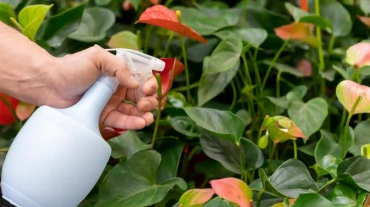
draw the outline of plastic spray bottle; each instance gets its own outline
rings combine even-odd
[[[119,85],[117,78],[101,75],[89,88],[78,103],[68,108],[62,109],[57,109],[46,106],[39,107],[26,122],[15,138],[9,150],[3,165],[1,186],[4,199],[18,207],[76,207],[87,196],[99,179],[111,155],[111,147],[102,137],[99,130],[99,117],[106,104]],[[140,85],[136,93],[137,100],[143,97],[142,86],[152,74],[152,70],[163,71],[165,66],[164,62],[156,58],[134,50],[124,49],[108,49],[116,51],[116,55],[126,62],[133,76],[139,81]]]

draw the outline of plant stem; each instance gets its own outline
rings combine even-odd
[[[244,84],[244,85],[248,85],[247,81],[243,74],[241,70],[238,69],[238,73]]]
[[[321,190],[335,182],[336,182],[336,179],[335,178],[329,181],[323,186],[322,187],[320,190],[321,192]]]
[[[155,144],[156,137],[158,132],[159,124],[161,116],[162,104],[162,97],[163,99],[162,92],[162,84],[161,79],[159,74],[155,74],[157,75],[155,76],[158,84],[158,91],[157,89],[158,100],[157,115],[156,119],[155,126],[152,138],[152,142],[151,149],[153,149]]]
[[[243,176],[244,178],[243,174],[244,176],[244,169],[243,160],[243,156],[240,144],[240,142],[237,146],[239,157],[240,164],[240,168],[241,174],[240,172],[241,176],[241,180],[243,180],[244,182]]]
[[[187,59],[187,58],[185,46],[183,38],[180,34],[179,37],[180,42],[183,55],[183,57],[185,68],[186,81],[187,93],[187,100],[189,103],[191,98],[190,91],[189,85],[190,85],[188,66]]]
[[[271,170],[272,166],[272,160],[273,156],[275,153],[276,148],[277,144],[278,143],[273,142],[273,146],[271,151],[270,154],[269,158],[268,171],[271,172],[272,172],[272,168]]]
[[[287,41],[286,39],[284,43],[275,55],[264,77],[261,88],[260,93],[262,93],[266,84],[268,78],[273,66],[279,57],[282,52],[285,48],[289,41],[289,38]]]
[[[237,99],[237,92],[236,87],[233,79],[231,82],[231,84],[233,92],[233,99],[232,103],[229,108],[229,111],[232,111],[236,103]]]
[[[347,143],[346,145],[348,131],[349,125],[350,120],[353,115],[356,108],[360,101],[361,101],[362,97],[363,96],[359,96],[356,100],[350,111],[348,116],[347,119],[344,129],[343,139],[342,146],[342,150],[341,157],[344,158],[346,153],[346,149]]]
[[[250,85],[254,84],[252,82],[252,81],[249,71],[249,69],[245,55],[244,53],[242,56],[244,66],[245,74],[247,80]]]
[[[262,190],[258,193],[257,198],[257,206],[255,207],[260,207],[260,203],[263,195],[265,191],[264,189],[260,189]]]
[[[10,17],[11,22],[12,22],[17,29],[22,33],[24,29],[13,17]]]
[[[319,65],[319,68],[321,72],[323,72],[325,68],[324,56],[323,53],[322,44],[321,29],[320,27],[316,27],[316,33],[318,44]],[[318,16],[320,16],[320,9],[319,0],[315,0],[315,14]],[[325,93],[325,79],[321,74],[321,94],[324,95]]]
[[[164,53],[163,51],[162,57],[166,57],[167,53],[169,49],[170,44],[174,35],[174,32],[171,32],[171,33],[168,40],[166,45],[165,48]]]
[[[191,88],[195,88],[199,86],[199,82],[195,82],[197,83],[194,83],[190,85],[188,86],[190,87],[184,86],[172,89],[174,91],[184,91],[188,89],[188,88],[193,89]]]
[[[258,50],[256,48],[255,51],[254,56],[252,56],[252,52],[251,54],[250,50],[248,50],[249,55],[252,60],[252,63],[254,67],[255,73],[255,78],[256,80],[255,81],[258,89],[259,88],[261,87],[261,79],[258,68],[257,61],[256,63],[256,58]]]
[[[294,153],[294,159],[297,159],[297,148],[296,139],[293,139]]]
[[[333,34],[330,39],[328,51],[328,57],[327,57],[329,61],[330,56],[332,52],[335,40],[335,36]]]
[[[280,96],[280,84],[281,72],[279,69],[279,71],[276,78],[276,85],[277,83],[276,88],[277,86],[276,93],[276,97],[279,98]]]
[[[148,32],[147,30],[145,39],[144,48],[144,53],[148,53],[149,43],[152,29],[152,25],[148,25]]]

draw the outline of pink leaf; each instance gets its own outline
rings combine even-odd
[[[210,181],[212,188],[215,192],[217,195],[226,200],[236,203],[241,207],[252,207],[252,199],[253,193],[249,186],[241,180],[240,180],[236,178],[229,177],[231,178],[224,178]]]
[[[181,197],[178,203],[178,206],[181,207],[200,207],[205,203],[211,199],[214,194],[214,192],[212,189],[206,188],[208,189],[192,189],[185,192]]]

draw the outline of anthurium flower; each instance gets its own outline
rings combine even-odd
[[[308,0],[300,0],[300,3],[301,9],[307,12],[309,11],[308,2]]]
[[[370,88],[366,86],[362,85],[350,80],[344,80],[337,85],[336,92],[338,99],[345,109],[350,113],[351,110],[355,103],[357,98],[361,95],[362,98],[358,104],[352,115],[362,113],[370,113]]]
[[[153,25],[161,27],[170,30],[179,34],[179,35],[188,37],[188,38],[196,40],[205,44],[207,43],[207,40],[204,38],[198,33],[186,25],[180,22],[179,21],[178,17],[175,11],[168,9],[166,6],[162,5],[156,5],[146,9],[141,15],[137,23],[144,23]]]
[[[349,64],[355,67],[355,68],[359,68],[365,66],[369,66],[370,64],[370,42],[360,42],[348,48],[346,52],[346,57],[345,61]]]
[[[17,117],[22,121],[23,121],[29,117],[32,114],[36,107],[35,105],[27,103],[20,101],[17,106],[15,110]]]
[[[357,18],[368,27],[370,28],[370,17],[362,16],[357,15]]]
[[[186,207],[195,206],[193,207],[201,206],[205,203],[211,199],[214,194],[214,190],[209,188],[205,188],[207,189],[191,189],[185,192],[180,198],[178,203],[178,207]]]
[[[108,127],[106,127],[102,125],[100,125],[99,128],[101,134],[104,139],[105,140],[107,141],[118,136],[119,136],[125,132],[126,130],[114,128]]]
[[[297,68],[297,70],[303,73],[305,77],[310,77],[312,73],[312,66],[310,62],[307,60],[303,59],[299,61],[296,68]]]
[[[12,97],[0,93],[0,125],[5,125],[7,126],[12,124],[15,120],[15,118],[12,112],[12,110],[15,110],[19,102],[20,101]],[[11,110],[8,106],[3,100],[3,99],[7,101],[9,104],[11,108]]]
[[[317,46],[317,40],[313,35],[313,31],[314,27],[313,25],[309,23],[299,22],[292,22],[291,24],[280,26],[282,27],[275,28],[275,31],[276,35],[285,40],[291,39],[299,41],[304,42],[311,45],[312,46]]]
[[[165,62],[165,67],[163,71],[161,72],[153,71],[153,75],[160,74],[162,85],[162,96],[164,97],[171,88],[172,87],[173,79],[178,75],[184,70],[184,66],[182,62],[175,58],[160,58],[161,60]]]

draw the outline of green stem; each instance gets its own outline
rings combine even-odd
[[[247,80],[250,85],[254,84],[252,82],[252,81],[249,71],[249,69],[245,55],[244,53],[242,56],[244,66],[245,74]]]
[[[297,148],[296,139],[293,139],[294,153],[294,159],[297,159]]]
[[[268,168],[269,172],[272,172],[272,168],[271,170],[272,166],[272,160],[274,153],[275,155],[275,151],[276,149],[277,143],[273,142],[273,146],[271,152],[270,151],[269,161]]]
[[[286,84],[291,88],[295,88],[296,86],[285,79],[284,78],[280,78],[280,81],[284,82]]]
[[[346,118],[346,110],[343,106],[342,116],[341,121],[339,127],[339,131],[341,134],[342,130],[343,125],[344,126]]]
[[[335,36],[333,34],[330,39],[328,51],[328,57],[327,57],[329,61],[330,56],[332,52],[335,40]]]
[[[246,16],[247,10],[248,0],[246,0],[245,5],[245,9],[243,10],[242,19],[243,17],[242,22],[242,27],[246,27]]]
[[[233,79],[231,82],[231,84],[233,92],[233,99],[232,103],[229,108],[229,111],[232,111],[236,103],[237,99],[237,92],[236,87]]]
[[[356,73],[356,80],[357,78],[356,82],[359,84],[361,84],[360,71],[360,69],[357,69],[355,73]]]
[[[241,180],[245,180],[243,179],[244,175],[243,177],[244,173],[243,175],[244,170],[243,159],[243,155],[241,149],[240,142],[237,146],[239,157],[240,164],[240,168],[241,174],[240,172],[241,176]]]
[[[21,32],[23,32],[24,28],[12,17],[10,17],[11,22],[12,22],[17,29]]]
[[[316,33],[318,44],[319,65],[319,68],[321,72],[323,72],[325,68],[325,65],[323,51],[322,44],[321,29],[320,27],[316,27]],[[315,0],[315,14],[318,16],[320,16],[320,9],[319,0]],[[321,94],[324,95],[325,93],[325,79],[321,74]]]
[[[238,69],[238,74],[242,80],[244,84],[244,85],[248,85],[247,81],[243,74],[241,70]]]
[[[155,74],[157,75],[155,76],[157,80],[158,86],[157,94],[158,96],[158,100],[157,115],[156,119],[155,126],[152,138],[152,142],[151,149],[153,149],[155,144],[156,137],[158,132],[159,124],[161,116],[162,106],[162,84],[161,79],[159,74]]]
[[[329,181],[323,186],[321,187],[320,191],[333,183],[337,181],[336,180],[335,178]]]
[[[258,193],[257,198],[257,206],[255,207],[260,207],[261,200],[263,195],[265,191],[264,189],[260,189],[262,190]]]
[[[170,44],[174,35],[174,32],[171,32],[171,33],[168,40],[166,45],[165,48],[164,53],[163,51],[162,57],[166,57],[167,53],[169,49]]]
[[[256,49],[255,48],[255,53],[253,57],[252,54],[249,49],[248,51],[249,55],[252,60],[252,63],[254,67],[255,72],[255,76],[257,88],[260,88],[261,86],[261,78],[259,73],[258,66],[256,60],[256,58],[258,50]]]
[[[285,40],[284,43],[275,55],[264,77],[261,88],[260,93],[262,93],[266,84],[268,78],[271,72],[272,68],[282,52],[285,48],[287,45],[289,41],[290,40]]]
[[[186,51],[184,41],[182,36],[180,34],[179,37],[180,42],[183,55],[183,57],[185,68],[186,83],[187,91],[187,101],[190,102],[191,97],[189,85],[190,85],[188,66],[187,59]]]
[[[350,111],[348,116],[347,119],[344,129],[343,139],[342,146],[342,150],[341,157],[344,158],[346,153],[346,149],[347,143],[346,145],[347,137],[347,136],[349,125],[350,120],[353,115],[356,108],[360,101],[361,101],[362,97],[363,96],[359,96],[356,100]]]
[[[174,91],[184,91],[188,89],[188,88],[193,89],[191,88],[195,88],[199,86],[199,82],[195,82],[197,83],[194,83],[190,85],[188,86],[190,87],[184,86],[172,89]]]
[[[149,43],[152,29],[152,25],[148,25],[148,32],[147,30],[145,39],[144,48],[144,53],[148,53]]]
[[[276,78],[276,85],[277,83],[276,88],[277,86],[276,93],[276,97],[279,98],[280,96],[280,84],[281,72],[279,69],[279,71]]]

